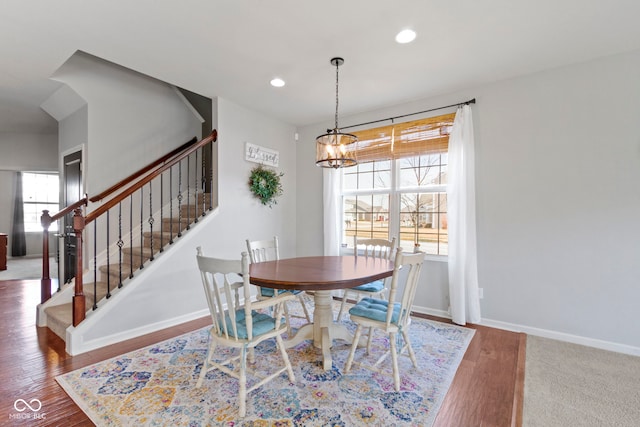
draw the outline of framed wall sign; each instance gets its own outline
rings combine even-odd
[[[252,162],[261,164],[273,167],[279,167],[279,153],[280,152],[246,142],[245,145],[245,160]]]

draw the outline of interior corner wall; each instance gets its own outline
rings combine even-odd
[[[282,256],[295,256],[296,157],[294,146],[294,127],[280,122],[221,98],[216,98],[213,105],[214,125],[218,128],[219,182],[219,206],[214,212],[206,217],[174,243],[175,248],[159,254],[157,258],[135,282],[135,289],[125,286],[122,291],[131,293],[116,304],[106,306],[109,318],[96,323],[82,339],[89,341],[111,336],[120,336],[128,331],[151,331],[153,327],[169,319],[182,319],[207,308],[196,260],[196,247],[201,246],[205,255],[230,259],[240,259],[241,252],[246,251],[245,239],[266,239],[279,235]],[[280,152],[280,162],[276,170],[284,173],[282,180],[284,192],[272,209],[263,205],[249,192],[248,181],[250,170],[257,165],[245,160],[245,142],[251,143]],[[145,305],[145,301],[153,301],[152,305]],[[148,307],[140,311],[141,306]]]
[[[479,282],[485,293],[481,303],[483,321],[513,329],[630,352],[640,352],[640,333],[637,327],[637,303],[640,299],[640,138],[640,50],[484,85],[460,92],[356,116],[340,118],[343,124],[358,123],[460,102],[475,97],[478,103],[472,106],[476,148],[476,192]],[[298,248],[300,253],[321,253],[322,229],[322,176],[311,166],[314,161],[313,139],[321,125],[299,128],[298,159]],[[442,274],[439,283],[429,283],[439,291],[416,303],[437,310],[446,309],[442,295],[448,295],[447,275]],[[300,230],[307,230],[314,235],[302,235]]]
[[[269,239],[275,235],[279,237],[282,256],[294,256],[296,252],[296,198],[297,178],[295,144],[294,138],[295,128],[222,98],[217,98],[217,107],[218,139],[217,145],[219,186],[218,184],[219,212],[214,225],[210,228],[211,238],[204,242],[203,249],[214,256],[225,256],[236,258],[246,249],[245,240]],[[281,179],[284,192],[277,200],[277,204],[270,208],[261,204],[249,191],[248,182],[251,169],[259,165],[245,160],[245,146],[246,142],[279,152],[279,166],[273,169],[284,174]]]
[[[65,83],[87,102],[88,108],[87,164],[85,168],[86,190],[88,194],[96,194],[196,136],[201,135],[201,123],[172,87],[168,84],[82,52],[76,52],[51,78]]]
[[[88,106],[85,105],[62,120],[58,123],[59,133],[59,150],[60,156],[70,152],[75,151],[87,143],[88,139]],[[62,162],[62,157],[58,160]]]

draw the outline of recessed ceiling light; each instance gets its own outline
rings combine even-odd
[[[271,80],[270,84],[275,87],[282,87],[285,85],[285,81],[279,78],[275,78]]]
[[[406,29],[401,31],[397,34],[395,38],[396,42],[403,44],[412,42],[416,37],[416,35],[415,31],[408,29]]]

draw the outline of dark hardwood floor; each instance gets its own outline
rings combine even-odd
[[[55,380],[55,376],[209,325],[210,319],[204,318],[101,349],[76,356],[66,354],[63,341],[47,328],[35,327],[36,306],[40,297],[40,280],[11,281],[0,281],[0,319],[2,344],[0,351],[0,425],[57,426],[84,426],[93,424],[59,386]],[[524,383],[524,363],[525,335],[481,326],[472,326],[476,331],[435,422],[436,427],[520,426]],[[44,419],[17,419],[13,403],[19,398],[28,402],[33,398],[41,400],[42,407],[39,413]],[[448,322],[444,319],[427,316],[436,320]]]

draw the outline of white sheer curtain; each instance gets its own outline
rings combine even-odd
[[[465,105],[458,108],[451,133],[449,138],[448,157],[449,161],[447,191],[449,245],[448,250],[448,261],[450,304],[452,321],[463,326],[466,322],[477,323],[481,320],[478,287],[476,240],[474,142],[472,115],[470,105]]]
[[[341,223],[342,213],[340,209],[339,197],[341,186],[342,175],[340,170],[328,168],[323,170],[323,200],[324,242],[324,256],[335,256],[340,255],[341,233]]]

